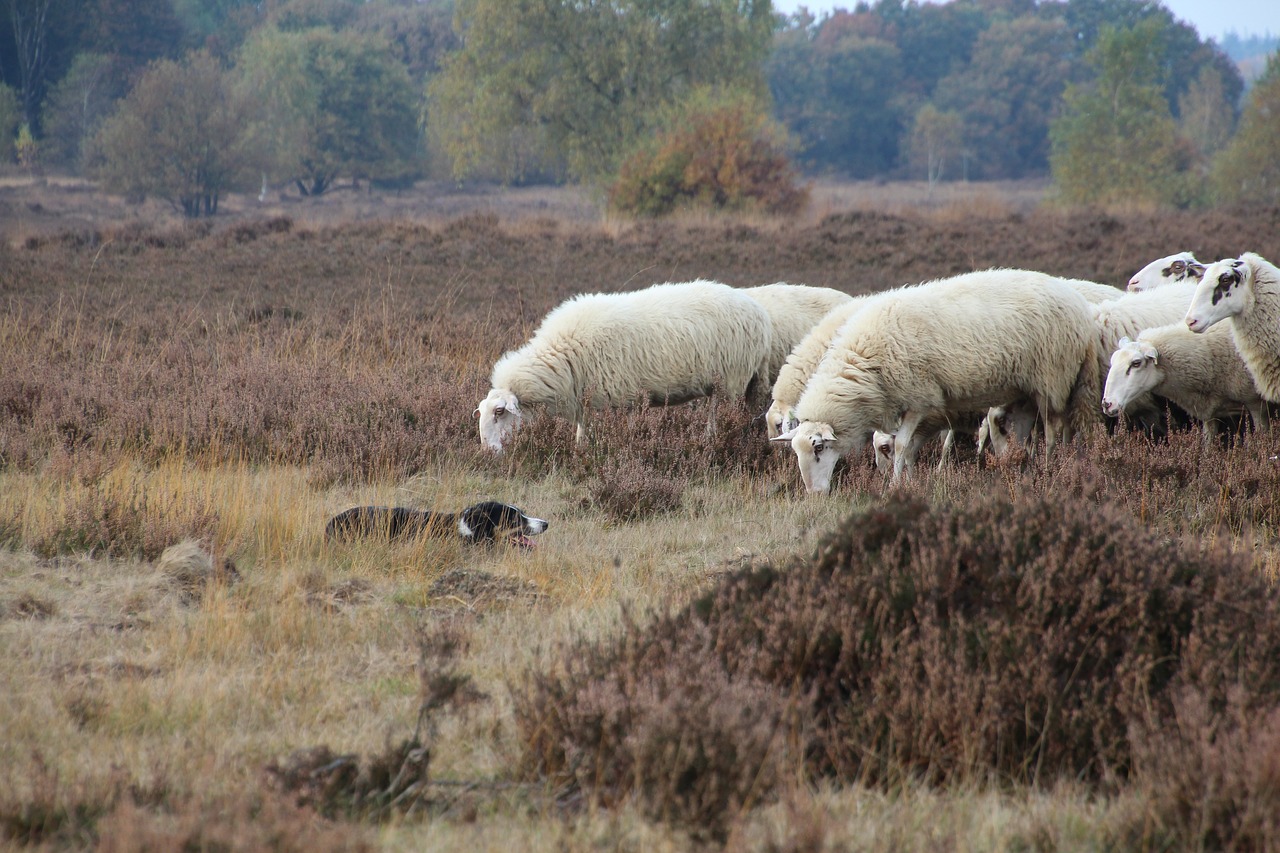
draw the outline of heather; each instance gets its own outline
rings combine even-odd
[[[480,450],[472,415],[494,362],[569,294],[709,276],[740,286],[783,280],[862,292],[991,265],[1030,267],[1118,284],[1148,260],[1185,247],[1209,258],[1249,249],[1279,257],[1277,210],[1162,214],[1027,210],[995,199],[960,207],[862,206],[794,217],[584,223],[538,211],[356,221],[228,213],[195,225],[125,223],[17,230],[0,247],[0,685],[0,838],[30,849],[689,849],[923,849],[949,837],[949,849],[1278,849],[1275,581],[1280,568],[1280,438],[1238,431],[1207,447],[1194,429],[1153,436],[1098,426],[1052,459],[979,460],[970,442],[940,471],[929,448],[917,476],[893,490],[865,455],[838,467],[830,496],[805,496],[792,458],[765,443],[760,407],[733,400],[602,412],[581,445],[566,421],[532,418],[501,457]],[[493,497],[552,521],[535,550],[467,549],[449,540],[327,546],[320,535],[330,514],[360,503],[451,509]],[[164,560],[166,548],[187,541],[209,552],[193,574]]]

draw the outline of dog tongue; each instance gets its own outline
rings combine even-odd
[[[531,549],[535,547],[536,543],[529,537],[517,533],[512,536],[511,540],[513,544],[519,547]]]

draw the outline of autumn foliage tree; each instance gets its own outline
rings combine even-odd
[[[211,55],[199,51],[181,61],[159,60],[151,65],[114,114],[103,123],[93,142],[101,164],[96,169],[107,190],[138,196],[152,195],[166,199],[190,218],[216,214],[220,197],[243,180],[253,161],[244,131],[248,107],[234,95],[227,73]]]
[[[798,176],[785,151],[783,133],[752,97],[737,95],[718,96],[701,93],[687,105],[675,111],[655,138],[637,148],[624,162],[609,192],[610,207],[616,211],[641,216],[661,216],[679,209],[755,210],[773,213],[793,213],[807,203],[808,191],[797,183]]]
[[[1214,163],[1213,182],[1216,197],[1222,202],[1241,201],[1270,204],[1280,203],[1280,55],[1273,54],[1263,75],[1251,89],[1236,135]]]

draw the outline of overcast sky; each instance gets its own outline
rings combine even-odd
[[[1271,34],[1280,36],[1280,0],[1164,0],[1164,4],[1178,18],[1196,28],[1203,37],[1219,38],[1232,29],[1242,36]],[[784,13],[795,12],[802,4],[817,16],[836,8],[852,9],[858,0],[774,0],[774,9]]]

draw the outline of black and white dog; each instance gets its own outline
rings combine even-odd
[[[368,506],[354,507],[339,513],[328,521],[325,530],[325,540],[350,542],[362,538],[402,539],[423,535],[434,537],[457,536],[462,542],[470,544],[490,544],[501,538],[518,547],[531,548],[535,545],[531,537],[542,533],[550,526],[547,520],[528,516],[515,506],[493,501],[486,501],[469,506],[459,513],[449,513],[419,510],[402,507]]]

